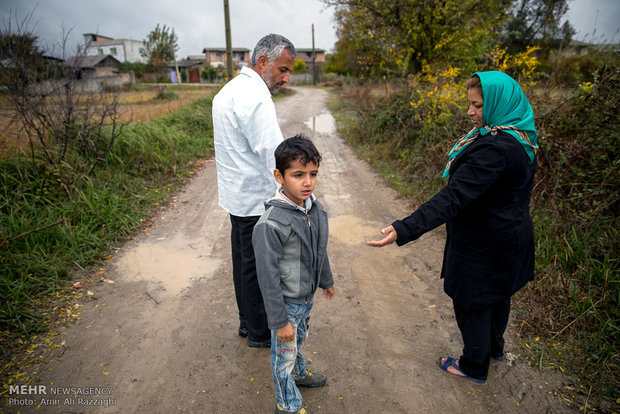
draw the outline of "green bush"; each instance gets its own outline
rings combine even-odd
[[[423,202],[428,194],[438,190],[443,184],[441,177],[445,163],[445,155],[454,141],[471,127],[466,115],[462,100],[458,99],[456,92],[459,88],[464,88],[463,84],[458,85],[451,80],[438,78],[434,83],[389,84],[382,88],[374,85],[360,86],[347,86],[342,89],[346,98],[361,118],[349,126],[346,134],[349,140],[358,147],[364,157],[377,163],[385,178],[403,195],[413,197],[416,203]]]
[[[569,87],[576,87],[579,83],[590,82],[594,82],[601,71],[605,70],[606,67],[616,67],[620,66],[620,58],[617,52],[613,50],[611,46],[605,46],[599,49],[590,50],[590,52],[581,54],[582,50],[576,50],[574,55],[564,56],[558,53],[550,59],[550,80],[556,85],[561,85]]]
[[[299,58],[294,58],[294,63],[291,70],[292,73],[306,73],[307,71],[306,65],[304,61],[305,60],[303,60]]]
[[[142,80],[147,69],[148,65],[144,63],[138,62],[122,62],[119,66],[119,71],[126,73],[133,71],[137,80]]]
[[[179,98],[178,94],[173,91],[169,90],[161,90],[161,92],[160,90],[154,99],[153,97],[153,99],[161,101],[170,101],[179,99]]]

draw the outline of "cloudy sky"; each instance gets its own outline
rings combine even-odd
[[[69,44],[72,53],[76,44],[83,42],[82,33],[96,33],[115,38],[145,39],[150,31],[159,23],[174,29],[179,39],[179,58],[200,54],[204,47],[225,47],[223,0],[0,0],[0,15],[4,23],[15,12],[20,20],[34,10],[31,24],[42,41],[48,48],[59,43],[62,28],[71,29]],[[252,49],[258,39],[269,32],[279,33],[289,38],[298,48],[310,48],[312,44],[312,23],[315,28],[315,47],[329,51],[333,48],[336,38],[333,18],[334,10],[318,0],[229,0],[233,46]],[[567,16],[577,31],[576,39],[590,39],[620,42],[620,0],[569,0],[570,10]]]

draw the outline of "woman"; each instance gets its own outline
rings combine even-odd
[[[456,318],[464,343],[463,353],[459,359],[441,357],[436,363],[444,372],[479,383],[485,383],[491,358],[498,360],[504,359],[504,333],[509,317],[511,296],[533,278],[534,264],[534,245],[533,226],[529,210],[529,203],[536,163],[537,138],[532,108],[517,82],[506,74],[495,71],[474,73],[466,85],[469,104],[468,115],[475,127],[452,148],[443,176],[450,176],[447,185],[409,216],[380,231],[386,237],[379,241],[368,241],[367,246],[381,247],[395,242],[400,246],[445,223],[447,236],[441,275],[444,280],[444,290],[452,298]]]

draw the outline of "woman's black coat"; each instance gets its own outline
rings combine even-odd
[[[514,137],[500,130],[496,135],[488,134],[477,139],[455,158],[451,166],[448,184],[427,202],[406,218],[392,223],[398,235],[397,242],[399,246],[416,239],[426,232],[446,223],[447,237],[441,275],[444,279],[444,290],[460,307],[468,308],[491,304],[509,298],[534,277],[534,243],[533,226],[529,210],[529,204],[536,162],[530,163],[523,147]]]

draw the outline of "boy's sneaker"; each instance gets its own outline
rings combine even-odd
[[[309,411],[304,408],[303,407],[298,410],[294,412],[285,410],[280,407],[278,403],[277,405],[276,403],[275,414],[311,414]]]
[[[295,379],[296,385],[301,387],[312,388],[321,387],[325,385],[326,381],[326,376],[321,373],[314,373],[309,370],[306,370],[306,376],[302,379]]]

